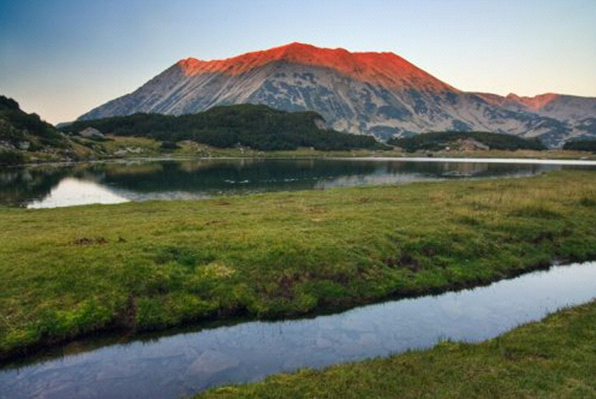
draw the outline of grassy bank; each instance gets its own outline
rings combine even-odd
[[[396,187],[351,188],[323,191],[263,194],[192,202],[155,202],[40,210],[0,209],[0,357],[22,354],[34,347],[67,340],[87,332],[114,330],[125,332],[163,328],[215,317],[277,317],[344,308],[393,296],[414,295],[479,284],[546,265],[556,259],[596,259],[596,174],[588,172],[563,172],[530,178],[414,184]]]
[[[247,148],[216,148],[188,141],[178,143],[179,148],[169,153],[172,157],[221,157],[252,158],[256,157],[267,158],[312,158],[335,157],[428,157],[467,158],[511,158],[534,159],[581,159],[596,160],[596,155],[591,152],[555,149],[541,151],[531,150],[518,150],[514,151],[500,150],[462,150],[420,151],[409,153],[405,152],[398,148],[386,150],[375,150],[361,149],[346,151],[322,151],[311,148],[301,148],[289,151],[260,151]],[[122,148],[126,138],[118,137],[112,137],[114,146]],[[137,146],[143,149],[144,156],[155,155],[146,143]],[[111,148],[106,148],[108,153],[115,153]],[[138,138],[128,138],[132,141]],[[152,146],[158,147],[159,143]],[[134,156],[134,153],[127,156]]]
[[[422,398],[596,398],[596,302],[587,305],[561,311],[540,322],[523,326],[495,339],[479,344],[443,342],[431,350],[411,352],[387,358],[331,367],[323,371],[306,370],[289,375],[283,374],[270,377],[263,382],[243,386],[214,389],[196,398]]]
[[[79,137],[72,137],[72,146],[66,151],[1,151],[0,156],[0,164],[8,165],[37,164],[61,162],[79,162],[103,160],[151,158],[171,158],[175,159],[202,158],[302,158],[353,157],[436,157],[459,158],[498,158],[565,159],[574,160],[581,159],[596,160],[596,154],[584,151],[562,150],[555,149],[543,151],[525,150],[510,151],[500,150],[465,150],[419,151],[410,153],[404,152],[398,148],[386,150],[357,149],[340,151],[324,151],[311,148],[299,148],[295,150],[261,151],[246,147],[218,148],[190,141],[181,141],[177,143],[175,149],[162,148],[163,143],[154,139],[141,137],[122,137],[108,135],[106,140],[96,140]]]

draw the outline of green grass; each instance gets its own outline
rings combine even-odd
[[[433,157],[464,158],[511,158],[534,159],[547,159],[570,160],[596,160],[596,155],[588,152],[556,149],[544,150],[546,151],[526,150],[518,150],[514,151],[500,150],[477,150],[473,151],[447,150],[432,152]],[[422,151],[408,154],[407,157],[415,156],[427,156],[429,152]]]
[[[362,149],[347,151],[322,151],[309,148],[301,148],[289,151],[259,151],[245,147],[233,148],[217,148],[190,141],[178,141],[179,149],[169,152],[160,151],[160,142],[151,138],[110,136],[108,141],[93,144],[97,146],[95,156],[101,158],[128,158],[151,157],[194,158],[198,157],[271,158],[313,158],[336,157],[426,157],[429,152],[406,153],[398,149],[390,150],[374,150]],[[544,159],[596,159],[596,155],[587,152],[566,150],[549,150],[545,151],[523,150],[511,151],[499,150],[479,151],[441,151],[433,152],[434,157],[469,158],[521,158]],[[85,159],[92,155],[87,147],[88,154],[80,153],[80,158]],[[127,149],[132,149],[132,152],[122,153]],[[120,150],[119,156],[114,155]],[[79,140],[90,142],[90,140]]]
[[[256,318],[294,316],[322,310],[335,310],[396,296],[414,295],[481,284],[546,265],[555,259],[576,260],[596,259],[596,174],[589,172],[564,172],[521,179],[429,183],[390,187],[353,188],[287,193],[273,193],[190,202],[153,202],[40,210],[0,209],[0,357],[19,356],[40,345],[48,345],[100,330],[126,332],[165,328],[212,318],[245,316]]]
[[[177,143],[179,148],[172,151],[160,149],[161,142],[150,138],[136,137],[124,137],[108,135],[108,140],[102,141],[97,141],[76,136],[71,139],[72,148],[66,150],[40,151],[25,151],[17,152],[19,158],[14,158],[14,155],[6,155],[7,160],[4,164],[40,163],[62,162],[66,161],[103,160],[129,158],[170,158],[177,159],[198,158],[305,158],[348,157],[426,157],[430,155],[437,157],[464,158],[522,158],[545,159],[596,159],[596,155],[587,152],[566,150],[533,151],[529,150],[507,151],[496,150],[484,151],[461,151],[457,150],[432,152],[422,151],[411,153],[406,153],[398,149],[386,150],[369,150],[365,149],[338,151],[322,151],[311,148],[299,148],[295,150],[279,151],[259,151],[247,147],[231,148],[217,148],[189,141],[182,141]]]
[[[552,149],[543,151],[527,150],[508,151],[504,150],[478,150],[474,151],[448,150],[431,152],[423,151],[408,153],[399,149],[383,150],[369,150],[365,149],[346,151],[321,151],[310,148],[301,148],[290,151],[259,151],[248,148],[216,148],[205,145],[187,141],[178,143],[181,148],[171,153],[171,157],[220,157],[253,158],[257,157],[266,158],[313,158],[336,157],[426,157],[430,155],[437,157],[460,158],[512,158],[535,159],[563,159],[574,160],[581,159],[596,160],[596,155],[588,152],[567,150]],[[117,142],[124,138],[118,137],[112,137]]]
[[[269,377],[262,382],[242,386],[215,388],[195,398],[339,398],[343,399],[356,398],[596,398],[596,301],[586,305],[558,312],[539,322],[523,326],[495,339],[478,344],[443,342],[430,350],[409,352],[387,358],[334,366],[321,371],[303,370],[293,374],[281,374]]]

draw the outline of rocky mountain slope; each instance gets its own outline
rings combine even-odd
[[[510,95],[506,97],[484,93],[463,92],[439,80],[393,53],[351,53],[343,49],[325,49],[297,43],[223,60],[205,61],[189,58],[178,62],[133,92],[102,105],[81,116],[82,120],[145,112],[179,115],[205,110],[214,106],[246,103],[263,104],[283,110],[294,111],[313,110],[322,115],[330,128],[358,134],[372,134],[382,139],[410,136],[431,131],[485,131],[514,134],[528,138],[538,137],[547,145],[556,147],[571,139],[596,136],[596,99],[552,94],[547,94],[531,98]]]
[[[0,95],[0,165],[20,164],[26,160],[24,153],[35,153],[50,156],[58,153],[62,155],[68,155],[71,150],[72,144],[68,138],[57,130],[54,126],[41,120],[37,114],[28,114],[21,110],[19,104],[13,99]]]

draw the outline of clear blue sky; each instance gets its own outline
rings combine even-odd
[[[128,93],[182,58],[217,59],[297,41],[324,47],[342,47],[352,51],[391,51],[407,59],[433,75],[462,90],[491,92],[504,95],[513,92],[523,96],[551,92],[596,97],[596,0],[286,0],[5,0],[0,3],[0,94],[15,98],[27,112],[35,112],[51,123],[71,120],[92,108],[121,95]]]

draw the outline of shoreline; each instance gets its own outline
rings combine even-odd
[[[48,166],[66,166],[86,164],[93,164],[143,162],[190,161],[221,160],[251,159],[255,160],[266,159],[280,160],[293,159],[319,159],[365,161],[391,161],[414,162],[423,162],[474,163],[508,163],[553,165],[596,166],[596,157],[567,158],[559,157],[548,158],[542,157],[514,157],[503,157],[501,153],[484,157],[477,154],[461,156],[424,156],[415,155],[409,156],[403,154],[394,156],[384,156],[380,154],[366,155],[342,156],[331,153],[315,154],[295,154],[290,153],[275,155],[249,155],[201,156],[186,155],[176,156],[119,157],[99,159],[90,159],[55,161],[37,162],[14,165],[3,165],[5,169],[32,168]]]
[[[103,146],[103,153],[94,154],[87,148],[78,155],[80,159],[72,159],[72,154],[63,157],[57,153],[28,153],[24,151],[18,152],[25,155],[27,159],[33,157],[36,161],[2,166],[3,167],[27,167],[50,164],[75,164],[89,162],[113,162],[132,159],[136,160],[161,159],[166,160],[193,159],[264,158],[270,159],[281,158],[337,158],[358,159],[362,158],[383,159],[422,159],[430,161],[434,159],[477,159],[481,160],[490,159],[518,159],[596,161],[596,154],[590,152],[556,149],[550,149],[542,151],[530,150],[482,150],[420,151],[411,153],[395,150],[372,150],[322,151],[306,148],[288,151],[273,151],[265,152],[242,147],[238,148],[216,148],[192,142],[184,142],[178,150],[165,152],[159,150],[159,142],[147,138],[137,137],[124,137],[112,136],[110,140],[99,143]]]

